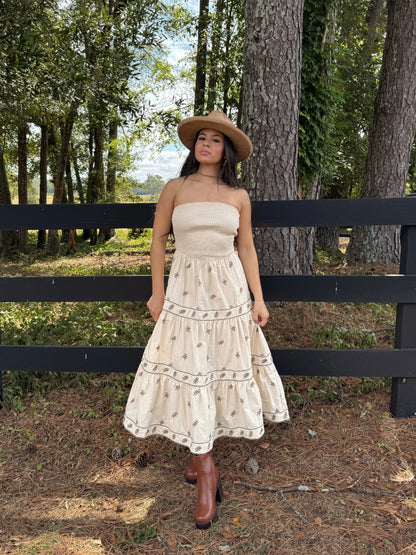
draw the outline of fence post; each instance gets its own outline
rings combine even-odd
[[[392,414],[396,417],[409,417],[416,414],[416,378],[393,378],[392,382],[391,401],[390,409]],[[416,348],[416,304],[408,303],[399,303],[397,306],[396,319],[395,348],[399,349],[404,348]],[[400,274],[416,274],[416,226],[402,226],[400,235],[401,245]]]

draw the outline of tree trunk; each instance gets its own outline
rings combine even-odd
[[[19,121],[18,130],[18,199],[19,205],[26,205],[28,201],[28,191],[27,162],[27,140],[28,126],[25,118],[23,118]],[[19,230],[18,234],[19,236],[19,250],[22,252],[27,252],[27,246],[28,234],[27,230]]]
[[[388,9],[387,30],[378,90],[374,110],[374,117],[369,138],[369,148],[366,163],[365,177],[360,197],[382,197],[387,198],[404,196],[411,151],[416,129],[416,3],[412,0],[388,0]],[[348,262],[375,262],[390,264],[398,262],[400,245],[398,228],[391,226],[375,226],[373,227],[358,227],[353,229],[347,253]]]
[[[39,197],[39,204],[47,204],[47,182],[48,160],[48,125],[43,124],[40,126],[41,130],[40,161],[40,174]],[[46,230],[38,230],[37,248],[44,249],[46,244]]]
[[[370,0],[365,20],[365,25],[366,29],[365,36],[364,48],[368,55],[372,53],[374,46],[378,23],[385,4],[385,0]]]
[[[269,0],[262,2],[246,0],[246,31],[242,115],[243,128],[253,142],[254,154],[243,164],[243,180],[253,200],[275,200],[280,199],[297,200],[298,119],[299,113],[303,0]],[[262,274],[299,273],[298,243],[299,235],[296,228],[259,228],[254,230],[254,238],[259,259],[260,270]]]
[[[207,30],[209,22],[209,0],[200,0],[200,7],[198,23],[198,39],[196,61],[195,93],[194,108],[194,114],[199,115],[204,114],[205,102],[206,67],[207,65]]]
[[[105,201],[109,203],[114,203],[116,200],[115,191],[116,187],[117,167],[117,148],[116,143],[118,135],[118,123],[116,119],[111,119],[109,125],[109,134],[108,141],[110,145],[108,152],[107,163],[106,195]],[[115,233],[114,229],[104,229],[100,230],[100,234],[103,238],[106,241],[113,237]]]
[[[299,229],[299,271],[303,274],[314,274],[314,260],[316,240],[316,227],[304,227]],[[321,175],[317,175],[315,179],[308,184],[308,192],[303,198],[307,200],[316,200],[319,198],[321,189]]]
[[[67,202],[70,204],[74,204],[74,191],[72,175],[71,169],[71,165],[69,157],[68,158],[66,166],[66,174]]]
[[[224,113],[227,113],[229,105],[229,92],[231,80],[231,69],[229,64],[225,64],[224,70],[223,97],[223,104],[222,109]],[[226,38],[224,47],[225,53],[225,59],[227,59],[229,55],[231,41],[232,27],[233,23],[234,23],[233,19],[232,6],[228,6],[228,11],[226,19],[226,27],[225,32]]]
[[[216,103],[218,82],[218,65],[220,57],[220,52],[221,36],[224,17],[224,0],[217,0],[216,8],[215,21],[213,27],[211,44],[211,50],[209,58],[209,74],[207,98],[207,112],[213,111],[216,107]]]
[[[338,250],[340,245],[339,242],[340,228],[336,226],[326,227],[321,226],[317,227],[316,236],[316,243],[321,249],[328,250]],[[321,196],[322,199],[329,199],[342,198],[339,194],[338,190],[336,185],[328,188]]]
[[[61,138],[61,143],[56,174],[54,181],[54,189],[53,204],[61,204],[63,195],[64,185],[64,179],[70,144],[71,134],[77,111],[77,104],[73,103],[68,114],[62,129]],[[58,230],[49,230],[48,239],[48,249],[51,254],[58,254],[60,244]]]
[[[78,194],[79,200],[81,204],[85,203],[84,194],[81,177],[79,169],[76,155],[72,146],[71,145],[72,160],[75,173],[76,181],[76,189]]]
[[[332,73],[333,44],[335,39],[334,31],[336,26],[336,3],[331,0],[324,0],[317,5],[314,0],[305,0],[303,20],[303,48],[302,87],[300,114],[299,159],[299,199],[315,200],[320,198],[322,186],[322,174],[324,170],[325,152],[331,140],[329,121],[334,100],[330,84]],[[300,229],[299,246],[299,261],[301,274],[309,274],[314,272],[314,260],[316,237],[316,228],[310,227]]]
[[[0,253],[9,256],[16,254],[18,247],[18,235],[16,231],[12,230],[4,230],[0,232]],[[3,149],[0,144],[0,204],[5,204],[10,205],[12,204],[4,157]]]
[[[97,203],[101,201],[103,197],[104,187],[104,177],[103,154],[103,128],[102,123],[96,123],[92,129],[93,149],[93,157],[89,172],[87,190],[87,203]],[[91,244],[96,244],[98,236],[96,229],[90,229],[90,240]]]
[[[318,227],[316,234],[316,243],[321,249],[326,250],[339,250],[339,227],[332,226],[334,227]]]

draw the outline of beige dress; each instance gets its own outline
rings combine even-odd
[[[214,440],[224,436],[258,439],[264,432],[263,417],[273,422],[287,421],[289,416],[282,384],[261,329],[252,319],[252,304],[242,264],[234,248],[234,241],[239,225],[239,212],[233,205],[217,202],[193,202],[177,206],[173,212],[172,219],[176,248],[172,263],[163,309],[145,350],[128,399],[124,417],[124,426],[135,436],[142,438],[155,434],[162,435],[190,449],[194,453],[201,454],[211,450]]]

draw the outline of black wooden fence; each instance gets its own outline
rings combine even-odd
[[[269,301],[296,301],[397,303],[395,348],[384,350],[276,349],[272,349],[273,357],[281,375],[392,377],[391,411],[396,416],[413,416],[416,411],[416,199],[373,199],[305,201],[270,201],[253,203],[253,225],[287,227],[377,225],[401,225],[402,250],[399,275],[285,276],[261,276],[265,299]],[[130,301],[147,300],[151,292],[151,276],[108,276],[52,277],[0,277],[0,302],[39,302]],[[101,204],[97,205],[44,205],[12,206],[0,205],[0,230],[19,229],[49,229],[146,228],[152,225],[154,204]],[[0,370],[27,371],[109,372],[135,372],[145,347],[21,346],[0,345]]]

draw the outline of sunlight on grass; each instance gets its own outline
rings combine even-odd
[[[150,509],[155,503],[155,497],[137,497],[133,495],[128,499],[121,499],[109,496],[107,498],[105,488],[99,496],[91,496],[91,491],[87,492],[85,496],[65,498],[57,497],[48,497],[38,498],[36,503],[22,511],[22,507],[15,506],[15,508],[24,519],[39,520],[39,514],[44,521],[46,519],[52,521],[57,529],[67,528],[68,521],[79,522],[79,526],[93,525],[97,519],[103,519],[116,518],[126,524],[133,524],[145,519]],[[108,487],[108,493],[112,494],[112,488]]]
[[[73,555],[103,555],[106,551],[102,544],[100,539],[71,537],[59,534],[55,532],[47,532],[33,539],[16,541],[15,544],[18,549],[17,553],[21,555],[53,554],[62,553]]]

